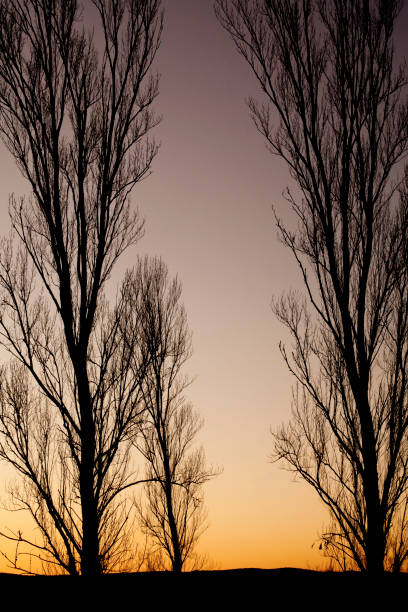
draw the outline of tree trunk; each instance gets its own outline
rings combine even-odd
[[[99,554],[97,507],[93,489],[93,464],[90,458],[93,454],[89,452],[92,442],[86,441],[85,436],[82,440],[82,452],[83,458],[81,462],[80,475],[80,489],[82,513],[82,540],[81,563],[81,574],[85,576],[93,576],[100,575],[102,571]]]
[[[365,486],[365,491],[367,514],[367,531],[366,554],[366,571],[370,574],[375,575],[382,574],[384,570],[385,540],[384,541],[383,526],[384,522],[381,516],[381,508],[378,489],[378,482],[374,478],[374,474],[371,474]]]
[[[93,419],[91,401],[88,382],[86,375],[81,374],[77,376],[78,388],[78,397],[81,414],[81,460],[79,474],[80,481],[79,486],[80,490],[82,517],[82,539],[81,562],[81,574],[85,576],[96,576],[102,573],[99,550],[98,524],[97,503],[94,490],[95,436],[95,425]],[[86,362],[82,360],[82,373],[86,371]]]
[[[382,515],[379,487],[378,482],[379,482],[377,462],[377,451],[371,412],[367,397],[362,398],[360,393],[360,419],[364,468],[363,482],[364,494],[366,502],[367,522],[366,559],[366,571],[371,574],[380,574],[384,572],[385,543],[383,530],[384,526],[384,521]]]
[[[165,475],[165,492],[167,509],[168,519],[170,530],[173,550],[172,561],[172,571],[181,573],[183,564],[181,552],[180,541],[176,522],[174,517],[172,495],[172,481],[168,459],[166,459],[164,463]]]

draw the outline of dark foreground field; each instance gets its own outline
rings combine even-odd
[[[50,609],[56,606],[71,607],[90,601],[94,608],[106,610],[133,609],[158,610],[171,603],[179,609],[197,610],[204,606],[208,610],[264,610],[275,609],[284,610],[301,609],[306,604],[312,605],[314,609],[343,608],[348,610],[365,609],[367,602],[385,599],[389,607],[394,602],[408,600],[408,574],[393,575],[387,574],[374,580],[362,574],[323,572],[290,568],[268,570],[250,569],[190,572],[180,575],[164,572],[107,575],[95,580],[65,576],[42,576],[34,577],[0,574],[0,586],[3,595],[10,594],[20,610],[19,603],[41,604],[42,609]]]

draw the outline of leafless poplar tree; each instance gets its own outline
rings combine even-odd
[[[94,575],[106,570],[122,532],[121,518],[114,509],[121,492],[129,483],[127,469],[129,437],[139,414],[138,389],[139,377],[129,376],[130,355],[137,342],[134,334],[126,338],[121,332],[126,301],[110,309],[104,301],[103,288],[119,256],[142,235],[143,222],[130,208],[129,195],[136,183],[147,174],[158,147],[146,136],[157,121],[150,108],[158,92],[158,79],[150,74],[163,27],[159,0],[93,0],[96,34],[102,33],[102,49],[96,49],[93,35],[81,21],[82,13],[76,0],[9,0],[0,2],[0,134],[33,191],[30,200],[11,198],[10,207],[13,231],[19,238],[22,250],[15,254],[10,242],[3,243],[0,261],[0,284],[2,292],[1,342],[31,374],[31,383],[17,368],[2,377],[2,456],[23,473],[36,501],[29,508],[44,536],[47,553],[68,572]],[[38,420],[44,410],[44,422]]]
[[[191,353],[191,340],[184,308],[180,301],[181,287],[177,279],[169,280],[166,266],[159,258],[139,260],[137,267],[129,277],[127,293],[137,295],[139,304],[134,310],[139,310],[141,355],[146,355],[148,366],[141,385],[145,419],[140,433],[136,439],[136,445],[146,460],[145,489],[145,500],[138,504],[139,521],[142,529],[157,550],[168,556],[173,571],[180,572],[187,561],[191,560],[195,545],[205,526],[205,514],[203,510],[203,484],[217,473],[207,467],[202,448],[190,450],[202,422],[183,396],[188,380],[182,376],[182,368]]]
[[[313,486],[330,511],[335,528],[322,537],[333,555],[348,559],[362,570],[382,572],[385,562],[400,565],[407,555],[406,506],[408,471],[407,427],[408,423],[407,388],[408,311],[407,276],[407,196],[399,191],[401,162],[407,151],[406,69],[394,67],[392,35],[402,2],[374,0],[215,0],[218,18],[255,74],[267,101],[262,105],[251,99],[250,107],[256,127],[267,140],[271,152],[285,159],[298,189],[298,194],[287,192],[287,199],[298,220],[298,231],[291,231],[278,219],[279,234],[298,262],[305,287],[307,300],[293,293],[273,304],[277,316],[288,328],[295,342],[289,352],[282,346],[282,354],[295,380],[292,421],[274,434],[275,456]]]

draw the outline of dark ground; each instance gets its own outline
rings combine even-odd
[[[7,574],[0,574],[0,587],[4,602],[5,595],[11,596],[10,609],[19,610],[29,605],[41,604],[41,609],[70,608],[95,610],[135,610],[152,611],[164,609],[171,601],[172,609],[195,610],[203,608],[207,610],[279,610],[336,609],[353,610],[392,609],[394,602],[408,601],[408,574],[393,575],[387,574],[376,579],[357,573],[320,572],[290,568],[268,570],[256,569],[201,571],[177,575],[167,572],[107,575],[95,580],[65,576],[44,576],[32,577]],[[388,605],[384,608],[380,602],[384,599]],[[86,608],[78,607],[79,602],[85,603]]]

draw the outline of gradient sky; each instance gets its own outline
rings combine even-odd
[[[267,152],[264,141],[251,122],[245,99],[258,93],[257,82],[214,16],[211,0],[164,0],[165,28],[156,66],[161,75],[160,94],[155,107],[164,120],[154,134],[162,144],[151,175],[134,189],[132,198],[147,219],[145,237],[119,261],[112,277],[112,286],[119,283],[125,269],[132,265],[137,254],[161,255],[173,276],[178,274],[183,286],[183,298],[193,336],[194,353],[185,371],[195,379],[187,395],[206,422],[197,442],[203,443],[209,464],[223,467],[223,473],[205,487],[209,527],[198,546],[218,568],[295,566],[317,568],[324,561],[316,546],[312,548],[328,516],[313,490],[267,459],[272,449],[271,431],[290,418],[291,380],[278,349],[279,340],[289,340],[284,330],[274,317],[270,307],[271,300],[291,288],[302,288],[298,272],[289,252],[278,241],[271,205],[290,223],[290,217],[282,192],[291,181],[283,161]],[[0,144],[0,224],[5,234],[9,225],[7,207],[9,193],[27,194],[27,187],[6,150]],[[406,27],[408,11],[405,7],[397,32],[398,52],[407,53]],[[18,518],[2,511],[0,515],[0,530],[7,525],[18,525]],[[0,466],[4,480],[11,474]]]

